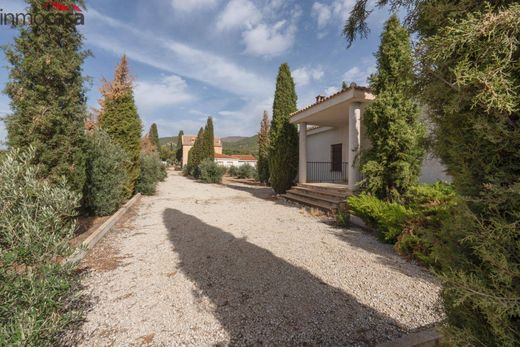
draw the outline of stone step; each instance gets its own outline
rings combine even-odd
[[[316,189],[309,187],[300,186],[296,186],[291,189],[291,191],[300,192],[303,194],[308,194],[312,196],[320,197],[324,197],[330,199],[344,201],[349,194],[347,191],[343,192],[322,190]]]
[[[314,199],[321,200],[335,204],[339,204],[344,202],[346,198],[347,194],[330,193],[328,192],[318,191],[302,187],[295,187],[288,191],[294,194],[302,196],[308,198]]]
[[[348,186],[336,185],[331,186],[323,185],[319,185],[304,183],[300,183],[296,186],[302,188],[309,189],[314,191],[318,191],[333,194],[349,194],[350,190]]]
[[[287,199],[298,203],[317,208],[327,211],[334,211],[339,208],[339,204],[329,202],[322,200],[307,197],[300,195],[295,194],[289,191],[287,194],[281,196]]]

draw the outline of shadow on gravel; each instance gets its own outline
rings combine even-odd
[[[353,297],[340,290],[325,283],[305,269],[293,265],[244,239],[239,239],[220,229],[206,224],[197,218],[173,209],[167,209],[163,214],[163,221],[168,230],[173,249],[179,255],[181,271],[198,286],[195,295],[205,296],[215,305],[214,315],[231,336],[231,345],[335,345],[370,346],[402,335],[404,330],[396,321],[360,303]]]

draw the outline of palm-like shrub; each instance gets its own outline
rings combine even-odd
[[[226,168],[221,166],[214,162],[214,160],[208,158],[208,159],[203,160],[199,166],[200,172],[200,179],[205,182],[210,183],[222,183],[222,178],[226,172]]]
[[[59,265],[57,260],[69,254],[68,241],[76,228],[74,217],[79,206],[80,196],[68,189],[64,179],[52,184],[46,179],[42,179],[41,168],[31,165],[34,160],[35,149],[31,148],[26,152],[13,150],[0,158],[0,341],[0,345],[44,346],[57,344],[58,335],[75,315],[67,306],[71,299],[71,292],[77,282],[71,268]]]
[[[125,185],[128,181],[128,177],[126,169],[128,160],[126,152],[118,146],[113,143],[107,133],[102,130],[96,130],[87,135],[87,179],[84,196],[84,205],[88,212],[94,215],[101,216],[109,215],[118,209],[125,197]]]

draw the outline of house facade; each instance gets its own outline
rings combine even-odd
[[[361,177],[357,158],[363,150],[369,147],[370,143],[363,122],[363,116],[367,105],[376,98],[368,88],[352,84],[349,88],[328,97],[318,96],[315,103],[291,115],[291,123],[299,125],[299,172],[298,177],[299,183],[320,183],[325,182],[346,185],[352,191],[356,189]],[[421,182],[430,183],[440,180],[446,181],[450,179],[444,172],[444,168],[438,160],[429,156],[423,164]]]
[[[232,166],[239,167],[243,165],[248,164],[254,167],[257,165],[257,160],[254,156],[250,155],[227,155],[216,153],[215,158],[216,163],[220,165],[228,168]]]
[[[185,166],[188,162],[189,152],[193,146],[197,137],[198,136],[190,135],[183,135],[182,138],[183,153],[182,158],[182,166]],[[214,140],[214,144],[215,154],[222,154],[223,149],[221,139],[215,136]]]

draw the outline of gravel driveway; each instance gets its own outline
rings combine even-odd
[[[395,255],[391,246],[384,245],[364,231],[338,229],[296,207],[284,204],[272,199],[269,189],[233,183],[223,186],[198,183],[171,172],[166,182],[160,184],[158,194],[153,197],[143,197],[137,207],[102,240],[82,263],[88,272],[83,281],[86,294],[92,298],[92,307],[79,334],[82,346],[152,346],[275,345],[339,345],[364,346],[386,341],[438,322],[442,316],[438,308],[439,284],[425,270]]]

